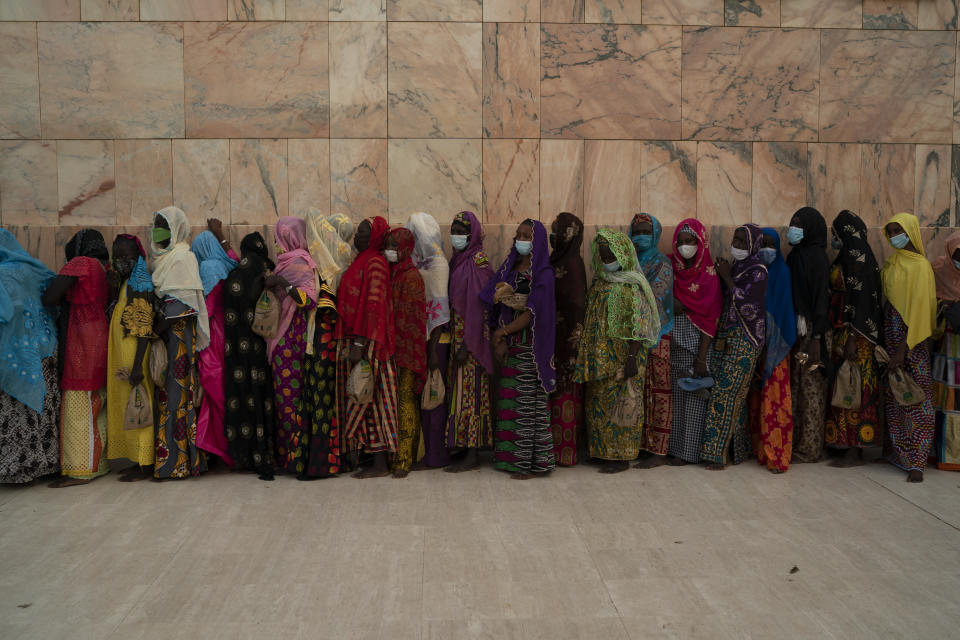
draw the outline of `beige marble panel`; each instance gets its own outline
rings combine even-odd
[[[643,24],[694,25],[722,25],[724,21],[724,0],[643,0]]]
[[[0,23],[0,86],[4,95],[0,102],[0,139],[40,138],[40,112],[36,25],[28,22]]]
[[[918,0],[863,0],[862,17],[864,29],[901,29],[916,30],[918,23]],[[931,0],[924,0],[925,5]]]
[[[724,25],[729,26],[780,26],[780,0],[724,0]]]
[[[388,35],[389,65],[389,102],[390,136],[395,137],[428,137],[433,138],[480,137],[482,126],[481,104],[482,30],[480,23],[424,23],[391,24]]]
[[[59,220],[61,225],[110,225],[116,222],[116,183],[114,145],[112,140],[64,140],[57,143],[58,200],[59,208]]]
[[[483,5],[483,22],[540,22],[540,0],[484,0]]]
[[[820,210],[828,219],[832,219],[836,214],[845,209],[858,212],[860,200],[861,144],[809,143],[807,147],[807,192],[806,203]]]
[[[327,21],[329,18],[329,5],[328,0],[286,0],[285,19],[289,21]]]
[[[786,27],[848,28],[862,28],[862,9],[861,0],[781,0],[781,26]]]
[[[616,140],[587,140],[585,144],[584,179],[584,224],[605,225],[628,224],[632,215],[638,211],[641,205],[641,181],[636,178],[641,175],[643,142],[638,141]]]
[[[916,166],[915,145],[907,144],[866,144],[861,146],[860,210],[859,214],[869,227],[880,226],[894,214],[900,212],[914,212],[916,182],[915,178]]]
[[[325,215],[330,215],[330,144],[328,139],[289,139],[288,144],[289,206],[289,215],[305,217],[311,207],[315,207]]]
[[[184,36],[187,133],[189,137],[327,137],[329,130],[329,113],[327,24],[314,22],[275,22],[262,24],[246,23],[186,23]]]
[[[389,21],[447,21],[478,22],[483,20],[483,14],[482,10],[483,0],[387,0],[387,13]]]
[[[49,268],[54,269],[57,265],[56,253],[57,249],[57,227],[52,226],[28,225],[11,225],[4,223],[4,227],[12,233],[27,252],[42,261]]]
[[[71,21],[80,20],[80,0],[4,0],[0,5],[0,20],[5,21]]]
[[[820,141],[844,141],[949,143],[951,139],[951,114],[957,34],[950,32],[831,31],[822,32]]]
[[[807,183],[807,144],[792,142],[756,142],[753,147],[752,212],[752,222],[762,226],[779,226],[785,224],[796,210],[806,205]]]
[[[285,20],[285,0],[227,0],[228,19],[238,21],[281,20]]]
[[[330,24],[330,135],[336,137],[387,137],[387,27],[385,22],[335,22]]]
[[[455,214],[461,210],[482,211],[482,193],[481,140],[440,140],[390,139],[389,144],[389,201],[391,221],[404,221],[415,211],[429,211],[442,224],[450,222]]]
[[[497,223],[509,223],[529,218],[538,219],[540,212],[539,148],[541,142],[536,139],[484,140],[482,158],[482,179],[483,221]]]
[[[958,13],[960,13],[960,2],[956,0],[923,0],[918,7],[918,28],[926,30],[956,30],[958,26]]]
[[[193,225],[203,225],[207,218],[217,218],[225,222],[231,221],[231,201],[230,151],[228,140],[173,140],[173,188],[174,204],[183,210]]]
[[[681,31],[679,27],[545,24],[542,31],[541,127],[543,137],[588,138],[616,139],[621,138],[678,138],[680,134],[680,60]]]
[[[915,200],[913,210],[920,222],[920,227],[942,227],[951,226],[951,160],[952,149],[950,145],[918,145],[916,147]]]
[[[53,141],[0,141],[0,222],[5,225],[16,224],[37,224],[56,225],[58,220],[57,173],[57,143]]]
[[[642,143],[640,186],[640,209],[654,216],[665,226],[672,226],[689,217],[697,217],[697,143],[692,141],[657,141]]]
[[[114,144],[115,153],[116,193],[116,225],[136,224],[142,222],[152,212],[173,204],[173,172],[172,145],[170,140],[116,140]]]
[[[569,212],[582,217],[584,209],[583,188],[584,156],[584,142],[580,140],[549,140],[545,139],[541,141],[540,154],[540,220],[550,220],[561,212]]]
[[[273,224],[281,217],[288,215],[287,140],[248,139],[244,140],[230,140],[231,208],[231,220],[233,224]]]
[[[329,21],[385,21],[387,14],[387,0],[329,0]]]
[[[641,11],[642,5],[641,0],[585,0],[584,21],[588,23],[633,24],[638,24],[642,23]]]
[[[365,139],[346,140],[334,139],[330,141],[331,191],[331,213],[344,213],[354,220],[379,215],[388,217],[388,174],[387,141],[383,139]]]
[[[751,143],[731,142],[698,142],[697,182],[697,218],[706,225],[725,226],[735,226],[743,224],[752,218],[752,147]]]
[[[39,67],[42,132],[45,138],[158,138],[183,136],[183,35],[181,25],[176,23],[56,23],[42,22],[37,25],[39,37]]]
[[[483,28],[483,136],[501,138],[521,137],[540,137],[540,81],[539,72],[540,26],[535,24],[505,23],[484,23]]]
[[[140,0],[140,19],[144,21],[166,21],[227,20],[227,3],[223,0]]]
[[[134,21],[139,20],[139,0],[81,0],[81,20],[86,21]]]
[[[584,19],[584,0],[541,0],[541,21],[544,23],[581,23]]]

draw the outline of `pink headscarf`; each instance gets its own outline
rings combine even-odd
[[[293,286],[304,292],[311,300],[316,301],[317,297],[315,274],[316,265],[307,249],[306,224],[304,220],[296,217],[287,216],[279,219],[275,227],[275,238],[279,249],[274,274],[283,278]],[[275,338],[267,340],[267,349],[268,357],[272,356],[274,348],[286,332],[298,307],[292,298],[281,291],[276,291],[278,298],[282,300],[279,327]]]
[[[935,277],[937,297],[941,300],[953,302],[960,300],[960,272],[953,263],[953,254],[960,245],[960,231],[956,231],[945,239],[945,255],[936,258],[933,262],[933,268]]]
[[[709,238],[705,227],[698,220],[690,218],[682,221],[675,229],[673,241],[673,252],[670,257],[674,268],[674,295],[682,303],[691,322],[702,331],[712,337],[716,335],[718,320],[722,312],[722,295],[719,277],[709,250]],[[684,231],[692,233],[698,238],[698,247],[691,267],[687,268],[684,258],[677,252],[677,236]]]

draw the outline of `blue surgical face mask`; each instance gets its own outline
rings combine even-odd
[[[632,242],[638,251],[642,252],[650,249],[653,245],[653,236],[649,234],[639,234],[631,237]]]
[[[758,250],[758,255],[763,262],[767,265],[772,264],[776,260],[777,254],[777,249],[768,247],[763,247]]]
[[[451,234],[451,243],[453,248],[459,251],[461,251],[466,248],[470,236],[464,235]]]
[[[905,233],[901,233],[891,237],[889,239],[892,246],[897,249],[903,249],[909,242],[909,238]]]
[[[615,272],[621,269],[621,265],[620,265],[619,261],[615,260],[610,263],[603,263],[603,267],[605,271],[610,272]]]
[[[787,234],[788,243],[792,245],[797,245],[803,240],[804,236],[804,232],[803,228],[793,226],[789,226]]]
[[[530,254],[532,250],[532,241],[527,241],[515,240],[515,248],[518,254],[522,256],[525,256]]]
[[[843,245],[842,241],[838,238],[838,237],[834,236],[831,239],[831,244],[832,248],[838,250],[842,249]]]
[[[956,260],[952,260],[953,263],[956,269],[960,270],[960,261]]]

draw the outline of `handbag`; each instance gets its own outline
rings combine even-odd
[[[132,388],[125,410],[123,430],[131,430],[149,427],[153,428],[153,418],[151,405],[149,395],[144,385],[142,383]]]
[[[161,339],[157,339],[152,341],[150,345],[149,362],[149,369],[150,375],[155,384],[161,388],[165,387],[168,365],[168,356],[166,343]]]
[[[251,328],[254,333],[266,339],[272,339],[276,337],[278,331],[280,318],[280,304],[276,295],[271,291],[265,288],[257,302]]]
[[[901,368],[891,371],[888,375],[888,383],[891,391],[897,403],[902,406],[911,406],[921,403],[926,397],[925,393],[909,374]]]
[[[442,375],[439,369],[433,369],[428,374],[426,382],[422,393],[421,404],[422,409],[427,411],[435,409],[443,404],[445,397],[445,388]]]
[[[623,388],[620,392],[615,402],[611,418],[611,421],[618,426],[623,427],[635,427],[639,425],[643,417],[644,406],[643,405],[643,393],[638,390],[636,382],[632,379],[624,381]]]
[[[372,402],[374,389],[372,370],[371,366],[367,360],[362,360],[353,367],[348,376],[346,387],[347,394],[351,402],[358,405],[364,405]]]
[[[845,410],[857,409],[861,408],[862,376],[858,363],[846,359],[839,367],[836,377],[831,405]]]

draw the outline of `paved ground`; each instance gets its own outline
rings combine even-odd
[[[266,484],[252,476],[212,475],[185,482],[124,484],[111,475],[83,487],[54,490],[43,485],[0,489],[0,639],[271,638],[525,638],[938,638],[957,637],[960,618],[960,473],[929,471],[923,485],[905,484],[903,473],[883,464],[842,471],[823,464],[798,466],[777,477],[750,463],[720,473],[689,466],[601,476],[590,466],[560,470],[548,479],[518,482],[490,469],[459,475],[434,471],[411,475],[407,480],[340,478],[303,484],[285,476]]]

